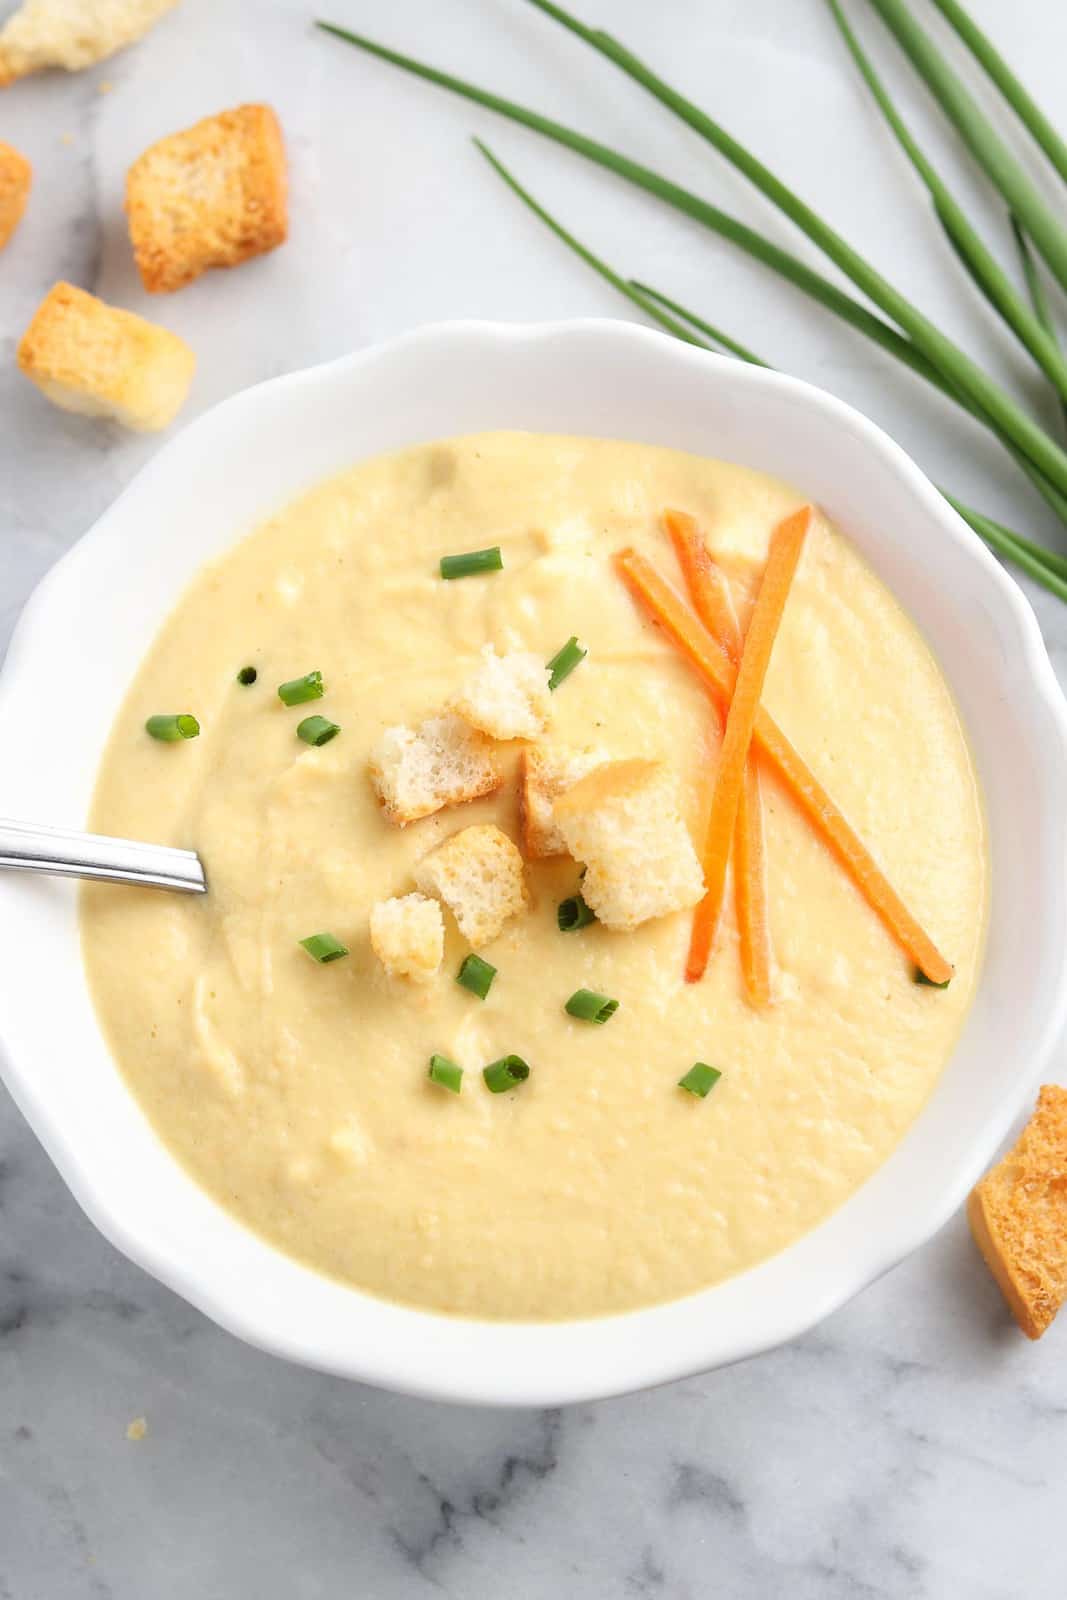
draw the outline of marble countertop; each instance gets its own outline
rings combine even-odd
[[[1059,1600],[1067,1590],[1067,1551],[1056,1535],[1067,1489],[1067,1325],[1033,1348],[1014,1329],[958,1218],[924,1249],[809,1336],[761,1360],[652,1393],[560,1413],[491,1413],[419,1403],[302,1371],[245,1348],[117,1255],[83,1217],[12,1105],[0,1090],[0,1600],[330,1600],[334,1597],[571,1600],[641,1597],[822,1600]],[[1056,538],[1048,518],[1002,454],[978,430],[864,343],[709,236],[553,147],[312,32],[303,0],[188,0],[137,48],[86,74],[25,82],[0,95],[0,134],[33,158],[37,182],[23,226],[0,264],[0,648],[31,588],[158,445],[51,409],[14,371],[14,344],[44,289],[61,275],[171,325],[198,349],[201,365],[186,417],[241,387],[437,318],[626,315],[625,308],[506,194],[468,142],[477,130],[611,261],[668,289],[783,367],[830,388],[884,424],[937,480],[1035,537]],[[584,18],[603,16],[751,144],[992,369],[1043,405],[1041,387],[963,282],[909,173],[861,93],[820,0],[574,0]],[[150,302],[136,282],[120,208],[124,168],[151,139],[248,98],[272,102],[286,127],[292,170],[292,242],[275,255]],[[321,0],[335,17],[509,90],[636,153],[796,247],[787,226],[681,127],[519,0]],[[1067,11],[1038,0],[969,0],[1047,107],[1061,106]],[[910,117],[966,201],[1004,236],[996,206],[872,19],[852,6]],[[1042,593],[1034,599],[1060,679],[1067,682],[1067,610]],[[144,1416],[147,1436],[128,1440],[127,1424]]]

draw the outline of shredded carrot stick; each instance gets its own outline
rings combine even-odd
[[[756,1007],[768,1005],[771,995],[771,952],[761,794],[756,755],[750,750],[738,810],[733,847],[735,911],[738,928],[742,973],[749,1001]],[[742,641],[729,581],[708,550],[694,518],[687,513],[667,509],[663,520],[683,574],[693,606],[704,625],[719,637],[735,663],[740,658]]]
[[[675,510],[666,510],[663,520],[681,568],[694,609],[706,628],[723,643],[734,662],[740,659],[742,638],[728,581],[721,568],[714,562],[692,516]]]
[[[867,848],[769,713],[761,707],[756,714],[754,740],[794,799],[893,938],[932,983],[943,983],[952,977],[954,971],[885,877]],[[730,702],[737,673],[724,646],[703,625],[668,582],[638,553],[630,549],[620,552],[615,561],[621,577],[650,616],[661,626],[724,704]]]
[[[732,841],[744,782],[747,758],[766,673],[795,570],[812,516],[812,508],[808,505],[781,522],[772,535],[766,568],[745,642],[730,704],[702,855],[706,892],[695,913],[686,971],[688,982],[698,981],[705,972],[720,917]]]
[[[771,944],[768,912],[762,803],[757,761],[750,752],[746,768],[734,839],[734,889],[742,971],[749,1002],[756,1007],[766,1006],[771,1000]]]

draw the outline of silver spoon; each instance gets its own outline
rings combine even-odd
[[[203,866],[195,852],[142,842],[120,839],[0,818],[0,868],[169,889],[190,893],[206,893],[207,886]]]

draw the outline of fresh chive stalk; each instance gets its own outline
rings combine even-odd
[[[947,989],[952,980],[951,978],[947,979],[942,982],[936,982],[930,979],[919,967],[915,967],[913,973],[913,981],[918,985],[931,987],[942,990]]]
[[[722,1076],[719,1070],[704,1063],[699,1062],[694,1064],[678,1082],[678,1087],[699,1098],[705,1098]]]
[[[565,1003],[564,1010],[572,1017],[598,1025],[606,1024],[619,1008],[619,1001],[599,993],[583,988],[574,992]]]
[[[928,190],[939,219],[953,247],[976,284],[1044,372],[1061,396],[1067,399],[1067,363],[1055,339],[1018,292],[970,222],[949,189],[912,136],[846,18],[839,0],[827,0],[831,13],[851,55],[895,137]]]
[[[578,893],[563,900],[557,907],[557,924],[561,932],[576,931],[596,921],[596,916],[582,895]]]
[[[430,1059],[428,1075],[431,1081],[456,1094],[461,1092],[463,1069],[450,1059],[435,1052]]]
[[[648,285],[623,278],[571,234],[539,204],[500,161],[479,141],[475,141],[510,189],[569,247],[603,277],[669,332],[703,348],[710,348],[709,340],[745,362],[773,371],[769,363],[716,327]],[[1059,598],[1067,600],[1067,559],[1038,545],[967,506],[943,489],[943,496],[992,550],[1012,561]],[[1044,481],[1008,440],[1001,440],[1043,491]],[[1046,490],[1055,495],[1049,484]]]
[[[1029,298],[1035,315],[1048,334],[1062,348],[1057,327],[1047,299],[1039,268],[1028,243],[1027,237],[1016,216],[1011,214],[1011,225]],[[1060,410],[1067,420],[1067,402],[1060,397]]]
[[[1062,286],[1067,289],[1067,231],[995,130],[970,93],[902,0],[870,0],[949,120],[954,124],[962,139],[1016,216]]]
[[[258,675],[258,670],[253,666],[249,665],[240,669],[237,674],[237,682],[244,686],[250,686],[256,682]]]
[[[497,969],[475,954],[471,953],[464,958],[456,977],[456,982],[481,999],[485,1001],[497,973]]]
[[[296,731],[299,738],[306,743],[315,747],[324,745],[334,738],[341,730],[340,726],[321,716],[316,714],[302,720],[298,725]]]
[[[299,940],[300,944],[318,964],[327,964],[348,955],[348,949],[330,933],[322,932]]]
[[[505,1092],[515,1087],[529,1078],[530,1070],[528,1064],[517,1055],[512,1054],[487,1065],[483,1070],[483,1078],[490,1092],[497,1094]]]
[[[911,337],[915,346],[1010,435],[1061,491],[1067,493],[1067,453],[992,379],[780,179],[707,114],[664,81],[616,39],[600,30],[591,29],[550,0],[529,1],[607,58],[687,124],[740,171]],[[1035,242],[1044,250],[1043,237],[1032,224],[1041,222],[1020,189],[1017,208]],[[883,15],[905,11],[901,0],[871,0]],[[1052,221],[1057,234],[1063,231],[1028,183],[1023,179],[1043,214]],[[1064,233],[1064,261],[1067,266],[1067,237]],[[911,31],[922,33],[909,17]]]
[[[145,728],[151,737],[162,742],[174,742],[196,738],[200,732],[199,721],[191,714],[157,714],[146,719]]]
[[[932,0],[999,89],[1005,99],[1062,177],[1067,183],[1067,144],[990,41],[957,0]]]
[[[440,575],[442,579],[451,580],[497,571],[503,568],[502,554],[499,546],[486,549],[442,557],[440,561]]]
[[[322,697],[325,691],[321,671],[315,670],[302,677],[287,681],[278,686],[277,693],[285,705],[290,707],[309,702]]]
[[[447,74],[335,24],[319,21],[318,28],[372,55],[487,108],[550,139],[651,194],[725,238],[866,335],[974,415],[1009,446],[1067,492],[1067,457],[1049,436],[1008,396],[947,340],[940,340],[939,352],[945,348],[981,380],[982,391],[997,402],[986,407],[909,339],[802,261],[725,212],[649,168],[543,115],[452,75]],[[812,212],[812,227],[826,228]],[[777,204],[777,195],[765,190]]]
[[[587,650],[581,647],[576,636],[572,636],[567,642],[546,664],[550,674],[548,688],[553,692],[567,678],[587,655]]]

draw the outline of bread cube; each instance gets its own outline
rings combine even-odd
[[[629,931],[649,920],[694,906],[704,893],[703,873],[666,771],[660,764],[646,759],[605,762],[569,788],[554,805],[553,814],[570,854],[587,866],[581,894],[604,926]]]
[[[185,286],[211,267],[231,267],[280,246],[287,237],[287,169],[281,129],[273,110],[265,105],[250,104],[207,118],[150,146],[128,169],[125,207],[136,261],[145,289],[153,293],[171,292]]]
[[[110,417],[137,431],[155,431],[168,426],[186,398],[197,362],[193,352],[178,336],[134,314],[113,307],[69,283],[59,282],[51,289],[38,308],[19,345],[17,356],[19,368],[60,408],[85,415]]]
[[[386,729],[372,751],[368,762],[371,779],[388,820],[402,827],[419,818],[494,792],[503,780],[491,742],[456,715],[443,715],[425,720],[415,730],[400,724]]]
[[[535,745],[523,751],[519,767],[519,796],[520,830],[523,853],[528,860],[544,859],[567,854],[567,845],[553,813],[554,804],[568,789],[605,760],[603,753],[593,749],[582,750],[560,746]]]
[[[73,71],[90,67],[140,38],[178,0],[25,0],[0,27],[0,87],[33,73],[53,67]]]
[[[28,160],[12,146],[0,140],[0,250],[2,250],[14,232],[24,212],[32,180],[32,167]]]
[[[419,892],[375,903],[370,912],[370,936],[372,947],[389,976],[406,976],[417,982],[428,982],[437,974],[443,961],[444,925],[440,903]]]
[[[491,644],[483,647],[480,664],[450,702],[448,706],[481,732],[501,741],[537,738],[544,730],[551,716],[552,696],[548,686],[550,671],[541,658],[532,652],[516,651],[499,656]]]
[[[439,897],[452,912],[462,934],[474,948],[484,946],[499,933],[507,921],[525,909],[528,903],[521,855],[512,840],[494,825],[473,825],[456,833],[419,862],[415,875],[420,891]]]
[[[1035,1341],[1048,1329],[1067,1296],[1067,1089],[1048,1084],[1040,1089],[1036,1111],[1010,1152],[977,1185],[968,1199],[968,1216],[973,1236],[1022,1331]]]

